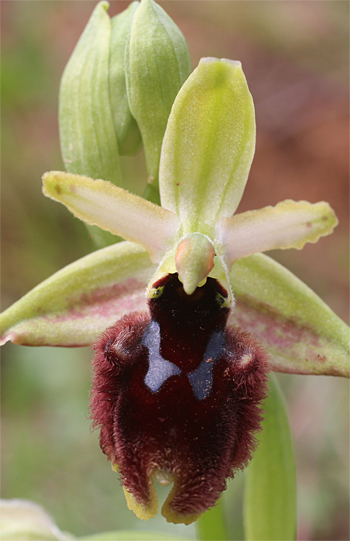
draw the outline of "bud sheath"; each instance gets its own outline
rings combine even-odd
[[[134,155],[141,149],[142,143],[141,135],[136,121],[131,113],[127,96],[125,70],[125,48],[128,35],[130,32],[134,15],[139,5],[139,1],[133,1],[126,10],[111,19],[112,30],[111,35],[109,65],[109,80],[110,98],[113,121],[118,142],[118,146],[120,155]]]
[[[117,185],[121,185],[118,146],[114,128],[109,96],[109,52],[111,33],[111,21],[106,11],[110,5],[106,2],[100,2],[96,7],[66,67],[61,81],[59,103],[59,120],[61,149],[65,167],[68,172],[87,175],[93,178],[103,178],[112,182]]]
[[[158,174],[161,146],[167,122],[173,102],[180,88],[190,73],[190,60],[187,44],[181,32],[165,11],[152,0],[142,0],[133,20],[129,42],[126,51],[126,69],[128,97],[131,111],[137,122],[141,132],[144,145],[150,185],[158,188]]]

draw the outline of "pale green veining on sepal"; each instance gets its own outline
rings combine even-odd
[[[336,216],[327,202],[321,202],[314,204],[304,201],[297,202],[290,200],[284,200],[273,207],[269,206],[258,210],[249,211],[236,215],[232,218],[222,218],[219,222],[217,229],[217,234],[223,247],[225,258],[229,267],[238,259],[260,252],[276,249],[288,249],[293,248],[302,249],[306,243],[316,243],[321,237],[332,233],[334,228],[338,223]]]
[[[316,294],[292,273],[269,257],[262,254],[256,254],[236,261],[229,274],[231,284],[236,301],[236,306],[230,317],[230,323],[235,324],[252,333],[261,344],[269,353],[271,370],[291,373],[332,375],[350,377],[350,332],[348,327]]]
[[[139,243],[147,249],[153,262],[159,263],[167,249],[171,246],[173,239],[177,236],[178,219],[175,214],[144,199],[128,192],[106,181],[98,179],[94,180],[88,177],[61,172],[53,171],[43,175],[43,194],[63,204],[77,217],[90,225],[95,225],[114,234],[119,235],[128,240]]]
[[[180,88],[190,73],[190,59],[187,45],[184,37],[179,29],[163,9],[152,0],[143,0],[135,13],[126,51],[126,68],[128,97],[131,111],[137,122],[142,135],[150,184],[154,185],[158,190],[158,180],[159,162],[162,142],[171,107]]]
[[[93,178],[103,178],[120,186],[122,182],[120,172],[118,146],[112,116],[109,95],[109,51],[111,31],[111,24],[110,19],[106,11],[109,6],[108,2],[100,2],[95,8],[87,25],[77,44],[65,69],[61,80],[59,100],[59,122],[61,149],[65,167],[68,172],[91,176]]]
[[[120,155],[133,155],[138,153],[142,146],[142,141],[141,134],[136,121],[132,115],[130,110],[126,87],[125,62],[125,50],[128,36],[131,30],[132,21],[136,10],[140,3],[136,0],[129,5],[127,9],[111,19],[111,34],[109,64],[109,79],[110,101],[113,120],[117,138],[119,151]]]
[[[1,344],[9,340],[15,343],[33,346],[89,346],[109,326],[127,312],[146,309],[146,300],[145,291],[148,283],[156,268],[151,262],[145,249],[135,244],[126,241],[94,252],[69,265],[56,273],[32,290],[0,315]]]
[[[255,148],[255,118],[253,102],[240,63],[223,59],[206,58],[201,60],[198,66],[184,84],[175,100],[164,137],[160,165],[160,189],[162,205],[178,214],[182,223],[181,235],[198,232],[213,238],[215,226],[220,218],[231,216],[239,204],[247,179]]]
[[[263,403],[264,418],[262,425],[262,430],[257,436],[259,443],[252,459],[245,472],[244,510],[243,508],[245,539],[252,541],[259,541],[263,540],[276,541],[286,540],[291,541],[296,540],[297,528],[297,499],[295,461],[292,441],[285,403],[275,376],[270,375],[269,388],[269,394]]]

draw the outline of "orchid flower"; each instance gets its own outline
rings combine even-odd
[[[285,201],[278,205],[234,215],[245,187],[255,148],[255,122],[253,102],[240,63],[205,57],[183,85],[174,102],[163,139],[159,171],[160,207],[108,182],[70,173],[50,172],[43,176],[43,194],[66,205],[75,216],[126,240],[90,254],[53,275],[1,315],[1,340],[27,345],[84,346],[93,344],[96,352],[92,412],[95,425],[101,427],[101,445],[116,470],[120,472],[128,504],[140,518],[149,518],[157,512],[157,500],[152,476],[163,484],[175,483],[162,510],[168,521],[190,523],[215,503],[225,486],[226,479],[246,465],[254,448],[254,434],[260,424],[259,405],[266,394],[266,373],[270,370],[303,374],[349,375],[347,326],[306,286],[282,266],[260,252],[278,248],[299,248],[332,232],[337,220],[328,204]]]
[[[61,172],[46,173],[43,178],[45,194],[65,204],[77,216],[85,221],[122,236],[128,240],[94,252],[63,269],[34,289],[2,315],[2,343],[9,341],[23,345],[86,346],[92,344],[109,325],[129,311],[144,309],[147,303],[146,293],[152,295],[152,284],[167,273],[178,273],[188,295],[209,276],[219,279],[228,292],[230,305],[237,302],[229,317],[244,329],[251,330],[260,343],[271,353],[270,366],[272,370],[304,374],[347,375],[347,327],[312,291],[282,266],[260,252],[278,248],[302,248],[306,242],[316,242],[320,236],[330,234],[337,221],[328,204],[285,201],[275,206],[232,216],[241,199],[254,153],[255,133],[253,104],[239,62],[204,58],[182,88],[174,103],[163,143],[160,167],[160,189],[162,208],[107,182]]]

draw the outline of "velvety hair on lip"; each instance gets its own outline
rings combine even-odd
[[[153,285],[160,295],[149,300],[149,312],[136,312],[125,316],[113,326],[107,329],[95,344],[94,375],[91,397],[91,415],[94,427],[100,427],[100,443],[103,451],[119,471],[129,506],[142,518],[149,518],[157,512],[157,503],[153,480],[154,475],[162,484],[175,483],[162,509],[162,514],[171,522],[191,523],[215,503],[226,486],[226,480],[247,464],[255,447],[254,433],[260,428],[261,418],[260,404],[267,392],[267,356],[249,334],[233,327],[226,327],[229,311],[224,302],[227,293],[215,279],[208,278],[206,284],[189,296],[184,292],[176,274],[170,274]]]

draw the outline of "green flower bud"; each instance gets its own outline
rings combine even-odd
[[[67,171],[73,173],[87,175],[93,178],[104,178],[120,186],[121,180],[117,139],[115,132],[109,94],[109,57],[111,34],[111,21],[106,11],[110,5],[106,2],[100,2],[95,8],[87,25],[75,48],[62,76],[59,100],[59,120],[61,148],[64,163]]]
[[[132,115],[130,109],[126,89],[125,66],[125,47],[128,35],[130,33],[133,17],[139,5],[139,1],[133,1],[126,10],[111,19],[112,29],[110,46],[109,73],[110,100],[114,125],[117,138],[120,155],[133,155],[139,152],[142,146],[142,138],[136,121]]]
[[[128,97],[131,111],[137,122],[140,129],[143,141],[149,178],[149,183],[156,193],[158,189],[158,176],[161,147],[165,130],[172,105],[179,90],[190,73],[190,60],[188,48],[183,34],[163,9],[152,0],[142,0],[134,16],[129,41],[126,50],[126,69]]]

